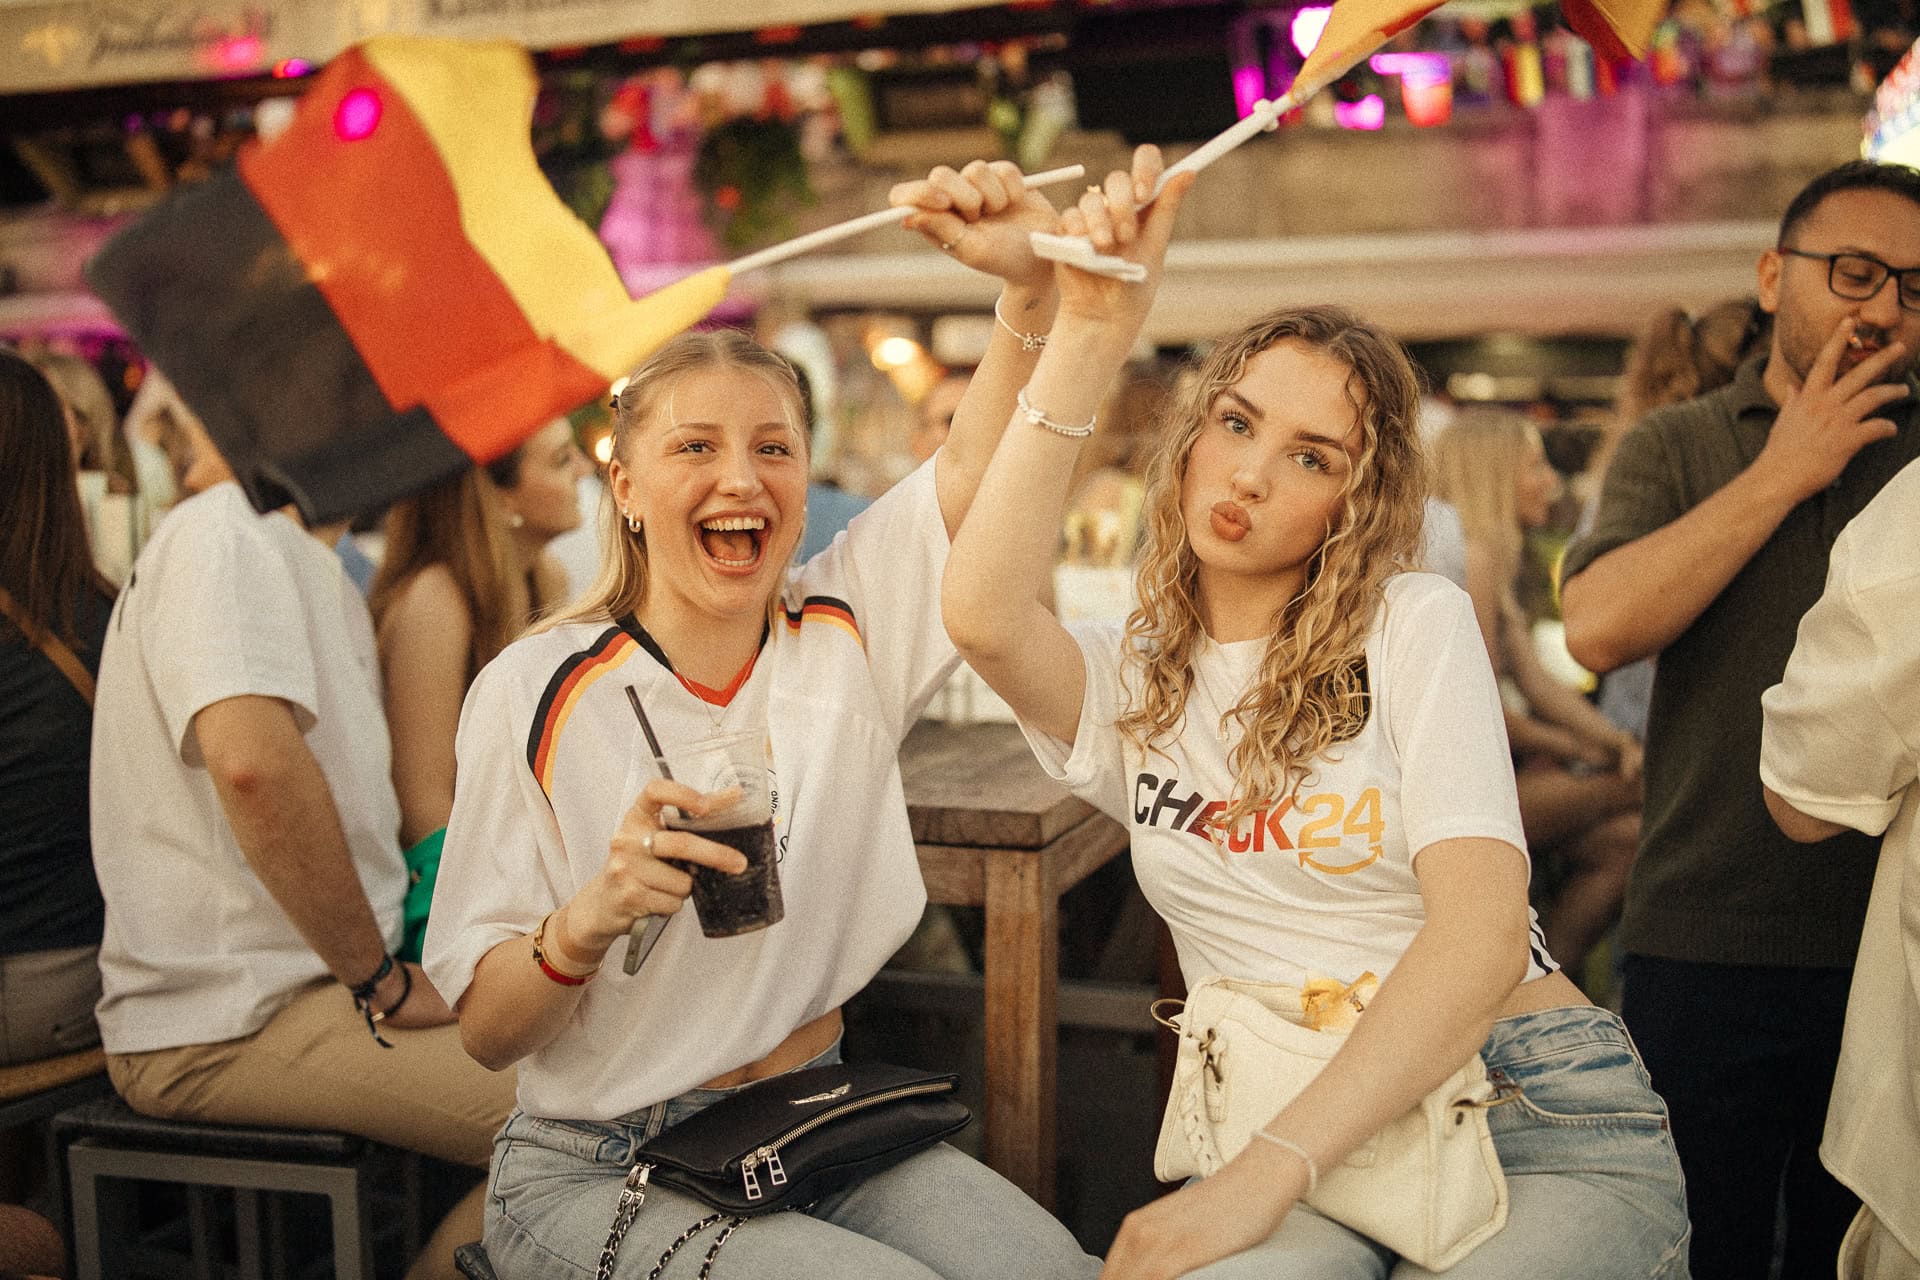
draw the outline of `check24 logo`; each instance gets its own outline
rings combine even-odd
[[[1296,802],[1289,796],[1270,809],[1257,810],[1229,832],[1216,827],[1209,836],[1229,853],[1265,852],[1267,848],[1295,851],[1300,867],[1332,875],[1349,875],[1361,870],[1382,858],[1384,826],[1379,788],[1369,787],[1351,802],[1336,792],[1317,793]],[[1346,837],[1357,837],[1367,850],[1366,856],[1341,862],[1337,851],[1350,847]],[[1290,839],[1280,820],[1294,809],[1304,820]]]

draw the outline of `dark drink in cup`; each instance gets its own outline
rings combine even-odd
[[[746,870],[733,875],[696,863],[685,864],[693,879],[691,899],[705,937],[731,937],[753,932],[780,921],[785,913],[776,866],[776,851],[771,821],[751,825],[698,831],[699,836],[736,849],[748,860]]]
[[[683,863],[692,878],[691,898],[704,936],[718,938],[743,935],[779,922],[784,916],[772,822],[773,811],[764,730],[719,735],[669,749],[655,761],[657,773],[706,793],[708,811],[692,817],[669,806],[661,815],[666,825],[736,849],[747,859],[748,867],[735,876],[690,861]]]

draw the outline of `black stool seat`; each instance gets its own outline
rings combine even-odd
[[[498,1280],[482,1244],[477,1242],[457,1247],[454,1254],[455,1266],[467,1280]]]
[[[50,1121],[54,1132],[63,1145],[83,1137],[101,1139],[109,1143],[217,1155],[227,1155],[272,1160],[350,1161],[359,1157],[368,1145],[362,1137],[334,1132],[233,1125],[156,1118],[140,1114],[115,1095],[65,1109]]]

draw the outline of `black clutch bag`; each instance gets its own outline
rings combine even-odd
[[[954,1096],[957,1077],[880,1063],[841,1063],[793,1071],[755,1083],[709,1107],[641,1146],[629,1172],[597,1274],[611,1277],[621,1241],[643,1205],[648,1186],[654,1181],[696,1197],[717,1212],[688,1228],[665,1252],[652,1273],[657,1276],[682,1244],[710,1226],[725,1221],[699,1273],[705,1280],[724,1241],[750,1217],[803,1206],[917,1153],[964,1127],[972,1115]]]
[[[971,1112],[954,1098],[957,1077],[880,1063],[842,1064],[793,1071],[756,1083],[702,1111],[639,1148],[637,1162],[652,1165],[651,1181],[689,1193],[716,1209],[738,1216],[754,1216],[809,1202],[929,1147],[968,1124]]]

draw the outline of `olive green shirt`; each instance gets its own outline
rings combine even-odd
[[[1647,732],[1642,842],[1627,894],[1620,941],[1630,953],[1696,962],[1834,968],[1853,965],[1880,841],[1851,832],[1808,846],[1786,839],[1765,809],[1758,772],[1764,691],[1781,679],[1801,618],[1823,591],[1830,551],[1840,531],[1906,463],[1920,456],[1920,423],[1912,397],[1889,408],[1900,433],[1860,450],[1833,484],[1793,508],[1772,535],[1689,627],[1658,656]],[[1753,463],[1764,445],[1778,410],[1763,385],[1764,355],[1745,364],[1727,388],[1653,412],[1623,438],[1607,470],[1595,527],[1568,549],[1562,574],[1569,579],[1603,555],[1677,520]]]

